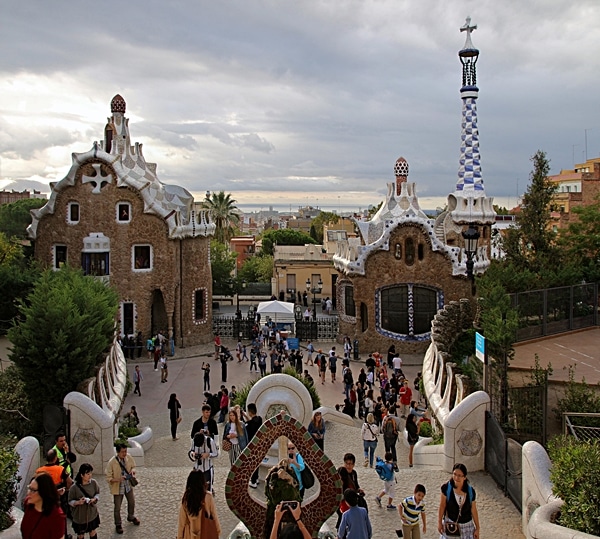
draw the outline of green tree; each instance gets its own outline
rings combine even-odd
[[[212,277],[214,285],[213,293],[218,294],[228,294],[230,291],[226,283],[230,280],[236,264],[237,253],[229,251],[226,245],[213,238],[211,241],[211,265]]]
[[[216,193],[212,192],[210,196],[206,198],[202,201],[201,206],[209,211],[211,219],[216,225],[215,239],[223,243],[227,243],[235,234],[235,229],[239,226],[240,218],[240,214],[239,209],[235,206],[236,200],[231,197],[231,194],[221,191]]]
[[[16,365],[11,365],[0,372],[0,434],[5,435],[14,436],[19,439],[32,433],[32,425],[29,418],[30,410],[30,402],[26,392],[24,384]]]
[[[326,212],[322,211],[319,215],[312,220],[311,227],[311,236],[315,239],[318,244],[323,244],[323,226],[330,224],[337,224],[340,220],[339,216],[335,213],[331,212]],[[313,237],[312,230],[313,225],[315,234]]]
[[[273,275],[273,266],[274,264],[272,256],[262,254],[249,257],[244,263],[240,269],[238,274],[241,279],[247,282],[261,282],[265,283],[270,282]]]
[[[0,448],[0,531],[7,529],[15,522],[10,513],[11,509],[17,498],[17,490],[19,482],[18,471],[18,467],[20,459],[19,455],[11,448]]]
[[[274,252],[274,245],[297,245],[316,244],[316,241],[304,232],[291,229],[283,229],[279,230],[269,230],[264,233],[262,237],[262,252],[267,255],[273,256]]]
[[[9,239],[3,232],[0,232],[0,266],[10,265],[23,258],[23,251],[16,238]]]
[[[514,264],[517,269],[530,268],[536,273],[544,266],[552,261],[556,262],[556,250],[554,246],[555,235],[550,228],[550,205],[556,188],[548,179],[550,165],[545,152],[538,150],[531,159],[534,168],[530,174],[530,183],[522,201],[521,212],[517,217],[516,227],[508,229],[502,245],[505,252],[506,260]]]
[[[573,207],[570,212],[577,216],[578,220],[570,222],[568,228],[559,235],[559,243],[567,254],[566,259],[570,260],[575,266],[581,268],[585,279],[592,282],[600,280],[600,194],[593,205]]]
[[[12,325],[13,321],[18,314],[18,305],[29,293],[32,289],[34,284],[39,278],[41,273],[37,264],[20,258],[13,258],[11,263],[0,264],[0,290],[2,290],[2,294],[0,294],[0,335],[4,335]]]
[[[118,297],[115,291],[97,279],[86,277],[80,272],[65,266],[59,271],[46,270],[25,301],[19,305],[19,320],[9,331],[8,336],[13,346],[9,357],[18,368],[31,404],[32,420],[36,426],[40,426],[43,407],[47,404],[60,405],[66,394],[77,389],[82,381],[94,375],[96,366],[104,360],[104,355],[113,339],[118,302]]]
[[[32,220],[30,210],[42,207],[48,201],[45,199],[23,199],[13,203],[0,205],[0,232],[4,233],[8,237],[16,237],[20,239],[27,239],[26,228],[31,224]]]

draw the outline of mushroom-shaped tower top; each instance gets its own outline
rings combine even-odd
[[[113,98],[111,102],[111,113],[123,113],[123,115],[126,111],[126,103],[124,99],[118,94],[113,97]]]
[[[394,166],[394,173],[396,177],[403,176],[408,178],[409,172],[409,167],[408,163],[405,158],[401,157],[397,159],[397,160]]]

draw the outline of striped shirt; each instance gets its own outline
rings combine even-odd
[[[413,496],[411,496],[406,498],[402,501],[402,505],[404,516],[409,525],[414,525],[418,523],[419,519],[420,513],[424,512],[425,508],[424,502],[417,504]]]

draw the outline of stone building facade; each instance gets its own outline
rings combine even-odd
[[[32,212],[33,220],[28,232],[34,242],[35,256],[43,265],[57,270],[64,264],[82,268],[85,274],[105,281],[117,290],[120,301],[118,326],[121,335],[135,335],[140,331],[145,339],[161,330],[169,334],[177,346],[188,346],[208,342],[212,334],[212,279],[209,258],[209,240],[215,229],[205,213],[196,211],[192,195],[183,188],[161,183],[156,176],[156,165],[145,161],[140,144],[131,145],[128,122],[125,116],[125,102],[118,94],[111,102],[112,116],[108,119],[103,141],[94,143],[88,152],[73,155],[73,164],[66,177],[52,186],[48,204]]]
[[[424,352],[430,342],[431,322],[438,310],[449,302],[466,298],[472,299],[472,290],[467,261],[471,257],[473,275],[484,272],[489,265],[491,252],[491,227],[495,220],[492,198],[486,196],[482,180],[476,102],[478,95],[475,66],[480,52],[472,46],[471,33],[476,27],[468,21],[460,30],[467,32],[466,44],[458,54],[463,66],[462,107],[462,128],[458,179],[454,192],[449,194],[446,209],[432,220],[420,209],[415,183],[408,183],[409,163],[401,156],[394,165],[395,182],[388,184],[386,200],[370,221],[355,221],[361,237],[360,244],[349,241],[340,241],[333,259],[334,265],[341,275],[337,283],[338,309],[340,320],[340,334],[358,340],[363,351],[379,351],[384,354],[392,343],[398,353]],[[476,230],[477,244],[473,252],[467,251],[464,232]]]

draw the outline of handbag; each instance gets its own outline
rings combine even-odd
[[[200,539],[213,539],[218,538],[217,526],[215,521],[211,516],[207,514],[203,507],[201,510],[201,522]]]
[[[221,448],[225,451],[230,451],[232,447],[232,445],[229,439],[225,438],[222,441]]]
[[[448,537],[456,537],[460,536],[460,528],[458,522],[460,518],[464,502],[459,505],[459,510],[456,522],[453,521],[447,518],[447,513],[443,521],[444,525],[444,534]]]
[[[117,461],[122,469],[125,473],[125,479],[130,481],[129,482],[131,487],[133,487],[137,486],[139,482],[131,473],[127,471],[125,467],[117,457]]]
[[[182,417],[183,416],[179,415],[176,420],[177,424],[181,423],[182,419]]]
[[[303,487],[305,490],[309,489],[313,487],[315,482],[315,478],[313,473],[306,464],[305,467],[300,473],[301,478]]]

